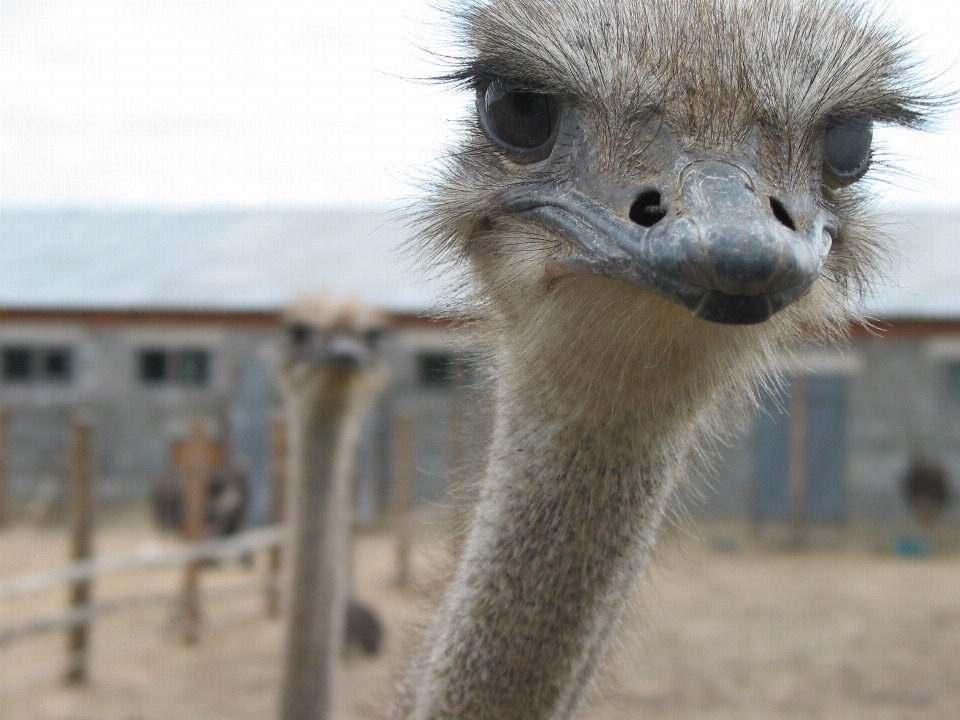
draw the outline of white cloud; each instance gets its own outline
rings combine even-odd
[[[406,192],[402,177],[410,165],[427,161],[445,135],[444,118],[460,111],[455,99],[403,78],[423,76],[431,71],[408,38],[414,25],[406,16],[420,11],[419,3],[361,2],[127,2],[4,3],[0,36],[0,201],[19,203],[68,202],[175,204],[246,203],[380,203]]]
[[[44,2],[0,2],[0,202],[39,204],[382,204],[405,194],[404,178],[412,167],[428,162],[449,138],[466,99],[433,86],[406,80],[435,74],[436,68],[416,46],[431,43],[436,17],[423,0],[352,0],[348,2],[216,2],[208,0],[139,0]],[[888,203],[953,203],[960,192],[960,121],[954,116],[937,135],[883,131],[878,137],[915,178],[886,189]],[[900,0],[890,6],[921,39],[920,48],[949,87],[960,88],[960,11],[952,1]]]

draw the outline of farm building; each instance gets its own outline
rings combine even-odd
[[[470,354],[443,325],[423,318],[439,294],[438,281],[410,274],[400,251],[404,230],[377,213],[357,210],[203,211],[198,212],[6,210],[0,211],[0,404],[11,416],[11,495],[21,506],[62,497],[66,427],[76,408],[93,408],[99,418],[100,492],[107,499],[142,499],[170,470],[171,449],[186,433],[190,417],[201,413],[232,464],[246,470],[253,491],[249,519],[264,520],[269,502],[268,424],[279,403],[273,376],[283,340],[282,311],[290,301],[307,292],[355,297],[389,312],[391,330],[383,344],[393,374],[390,388],[368,420],[359,468],[357,504],[361,518],[373,518],[389,501],[393,427],[401,416],[414,424],[414,492],[421,502],[441,501],[451,465],[469,464],[482,444],[483,413],[467,410],[470,394],[461,386],[481,383],[481,378],[463,379]],[[904,254],[889,283],[868,301],[868,310],[879,319],[877,335],[858,331],[847,348],[810,348],[789,367],[794,390],[789,397],[771,397],[745,437],[723,451],[719,474],[699,511],[714,516],[782,518],[796,511],[789,475],[791,445],[803,455],[803,512],[815,520],[907,519],[899,483],[914,456],[939,461],[953,478],[960,478],[960,268],[953,263],[956,214],[915,213],[890,221]],[[797,446],[784,410],[803,397],[802,443]]]
[[[899,257],[894,260],[889,276],[865,302],[865,312],[876,320],[872,331],[857,328],[846,348],[810,347],[786,367],[791,383],[786,397],[768,397],[763,412],[757,414],[746,437],[724,451],[716,494],[708,497],[704,512],[730,516],[747,514],[756,519],[783,518],[791,514],[789,470],[790,421],[787,416],[801,396],[804,416],[800,421],[806,482],[802,512],[815,521],[905,524],[911,515],[902,493],[903,478],[915,460],[941,465],[956,489],[960,474],[960,275],[955,230],[958,213],[916,212],[888,218],[888,231],[898,239]],[[945,516],[954,523],[960,519],[956,501]]]
[[[186,435],[190,418],[200,413],[232,464],[245,470],[252,486],[251,520],[264,519],[268,502],[268,422],[280,403],[273,377],[283,340],[282,311],[289,302],[306,293],[354,297],[388,310],[391,330],[382,342],[393,374],[391,389],[369,421],[361,461],[358,500],[361,516],[372,516],[386,502],[391,431],[388,424],[401,415],[413,418],[415,452],[414,492],[424,501],[440,500],[446,476],[449,418],[456,393],[448,379],[458,357],[443,325],[421,318],[436,291],[406,275],[397,249],[404,236],[381,215],[342,211],[198,212],[13,212],[0,212],[0,404],[11,416],[11,494],[15,505],[62,498],[65,472],[65,440],[70,416],[78,407],[93,409],[99,418],[100,492],[106,499],[142,499],[170,470],[172,446]]]

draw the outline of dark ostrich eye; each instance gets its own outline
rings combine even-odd
[[[531,162],[548,157],[556,133],[558,116],[558,105],[555,97],[549,94],[513,88],[498,79],[478,91],[477,104],[481,125],[489,137],[511,153],[517,154],[516,161]]]
[[[824,138],[824,178],[828,185],[835,188],[843,187],[860,179],[869,167],[871,157],[872,129],[872,121],[861,118],[851,118],[827,129]]]

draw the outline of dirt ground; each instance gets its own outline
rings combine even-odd
[[[724,720],[797,719],[943,720],[960,718],[960,553],[908,559],[864,550],[818,550],[805,553],[764,552],[746,543],[674,539],[664,545],[617,637],[616,647],[582,715],[590,720],[639,718]],[[32,636],[0,646],[0,720],[266,720],[275,716],[282,622],[265,618],[260,587],[264,577],[260,559],[252,570],[234,564],[211,569],[202,577],[207,596],[203,636],[198,646],[182,646],[173,628],[171,605],[157,603],[102,616],[93,629],[92,682],[86,688],[67,688],[60,683],[65,660],[63,632]],[[433,528],[422,526],[415,554],[416,587],[403,592],[395,587],[394,540],[387,534],[362,534],[357,540],[356,595],[377,610],[387,627],[385,654],[375,660],[352,656],[342,663],[336,719],[380,718],[405,648],[404,630],[425,608],[426,587],[432,585],[444,554]],[[66,551],[65,535],[57,530],[16,527],[0,532],[0,578],[63,565]],[[98,600],[175,590],[180,576],[171,570],[106,578],[95,590]],[[147,543],[169,544],[141,521],[110,522],[98,535],[99,555],[126,553]],[[0,627],[63,609],[64,590],[0,602]]]

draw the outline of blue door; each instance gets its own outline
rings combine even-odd
[[[846,513],[845,473],[846,451],[847,378],[839,376],[809,376],[806,383],[807,402],[805,439],[806,499],[804,511],[807,518],[814,520],[842,520]],[[786,410],[779,408],[775,397],[769,396],[764,399],[763,410],[756,422],[752,440],[753,455],[751,512],[755,519],[786,518],[791,516],[788,470],[789,456],[789,411],[793,398],[786,399]]]

